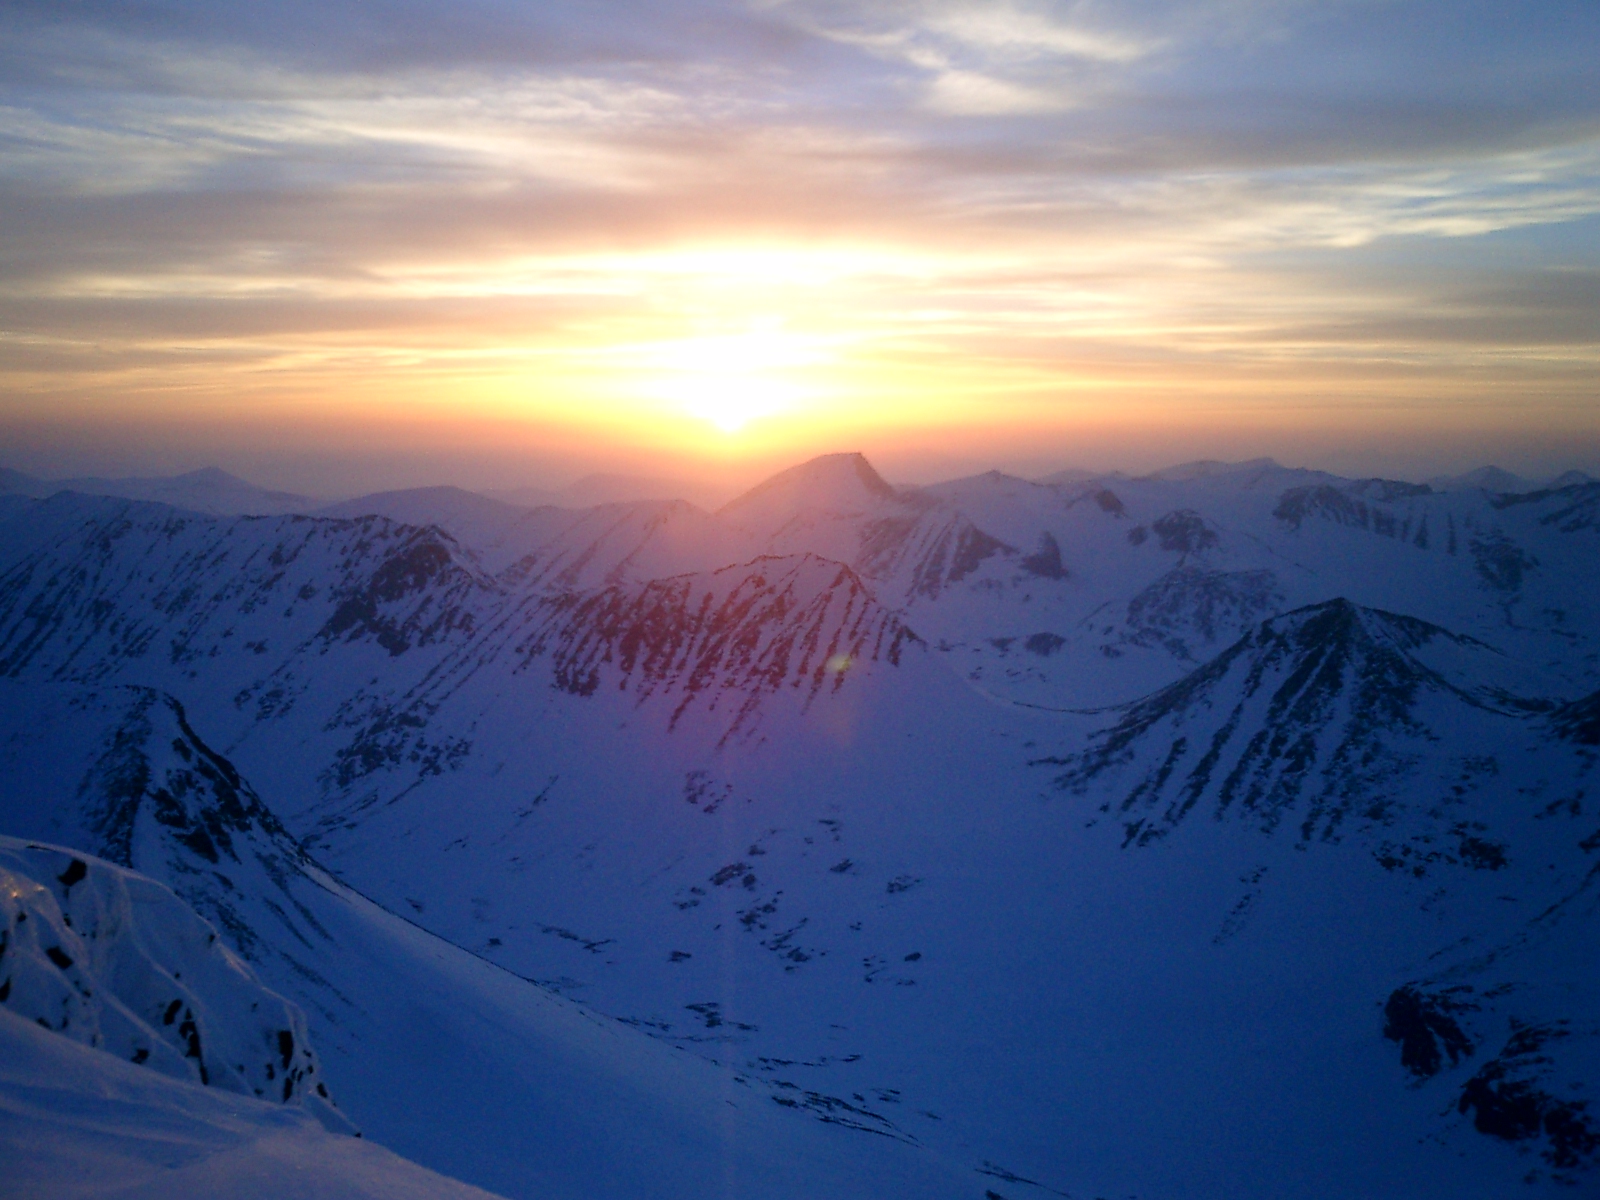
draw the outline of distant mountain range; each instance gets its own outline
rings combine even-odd
[[[0,468],[0,493],[42,498],[64,491],[159,502],[178,508],[215,515],[272,515],[308,511],[318,502],[302,495],[260,488],[214,467],[170,477],[135,477],[114,479],[83,477],[46,481],[6,468]]]
[[[710,509],[727,498],[728,492],[715,484],[699,483],[684,479],[636,476],[611,473],[590,474],[560,489],[523,488],[487,490],[483,493],[493,499],[524,507],[551,505],[572,508],[586,508],[599,505],[654,500],[684,499]]]
[[[0,494],[44,498],[62,491],[153,501],[212,515],[274,515],[317,512],[321,515],[350,515],[361,509],[380,511],[409,497],[437,496],[441,504],[446,493],[485,498],[510,508],[562,507],[576,509],[644,501],[685,500],[711,511],[728,501],[732,493],[714,483],[608,473],[591,474],[560,489],[529,487],[472,491],[451,487],[427,487],[364,495],[332,504],[307,496],[262,488],[213,466],[171,477],[80,477],[46,480],[0,466]],[[1480,490],[1508,494],[1558,489],[1595,481],[1589,474],[1574,469],[1548,480],[1530,480],[1490,465],[1458,476],[1440,476],[1426,481],[1436,491]],[[1197,461],[1168,467],[1143,478],[1244,486],[1257,477],[1281,481],[1284,469],[1268,457],[1241,462]],[[1074,484],[1096,479],[1112,482],[1133,477],[1121,471],[1100,472],[1069,468],[1037,479],[1044,484]],[[1306,470],[1304,477],[1331,480],[1334,476]]]

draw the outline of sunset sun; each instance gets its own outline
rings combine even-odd
[[[814,345],[775,326],[736,333],[682,339],[654,346],[643,356],[645,367],[655,376],[649,390],[674,411],[704,422],[731,436],[757,420],[796,409],[808,394],[796,377],[803,370],[823,362],[826,356]]]

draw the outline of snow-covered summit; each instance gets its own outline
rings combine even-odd
[[[764,523],[805,510],[816,510],[844,514],[875,511],[900,499],[899,494],[860,453],[840,453],[821,456],[777,474],[725,505],[718,515],[743,523]]]
[[[1535,482],[1493,465],[1486,465],[1464,473],[1433,477],[1426,482],[1437,490],[1446,492],[1457,491],[1484,491],[1502,494],[1518,494],[1535,490]]]

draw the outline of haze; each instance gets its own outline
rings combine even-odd
[[[0,9],[0,438],[6,465],[44,475],[162,473],[215,463],[268,485],[327,495],[445,481],[483,487],[561,484],[594,469],[752,479],[821,451],[862,449],[892,477],[919,482],[992,466],[1033,474],[1066,466],[1144,470],[1185,458],[1270,456],[1339,471],[1416,478],[1491,462],[1533,477],[1600,465],[1600,72],[1600,9],[1594,5],[1178,0],[1045,4],[755,2],[362,4],[14,3]]]

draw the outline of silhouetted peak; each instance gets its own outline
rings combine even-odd
[[[1440,637],[1466,642],[1443,628],[1417,618],[1361,606],[1342,596],[1327,601],[1303,607],[1267,620],[1260,627],[1257,636],[1262,642],[1285,641],[1303,650],[1321,649],[1335,646],[1350,650],[1381,647],[1399,651],[1411,651]]]
[[[808,508],[843,510],[875,507],[883,502],[897,500],[898,494],[861,453],[840,453],[820,456],[775,475],[726,505],[722,511],[728,514],[755,508],[803,509]]]
[[[1519,493],[1533,490],[1530,482],[1495,465],[1487,465],[1458,475],[1437,477],[1429,481],[1436,489],[1443,491],[1461,491],[1480,490],[1497,493]]]

